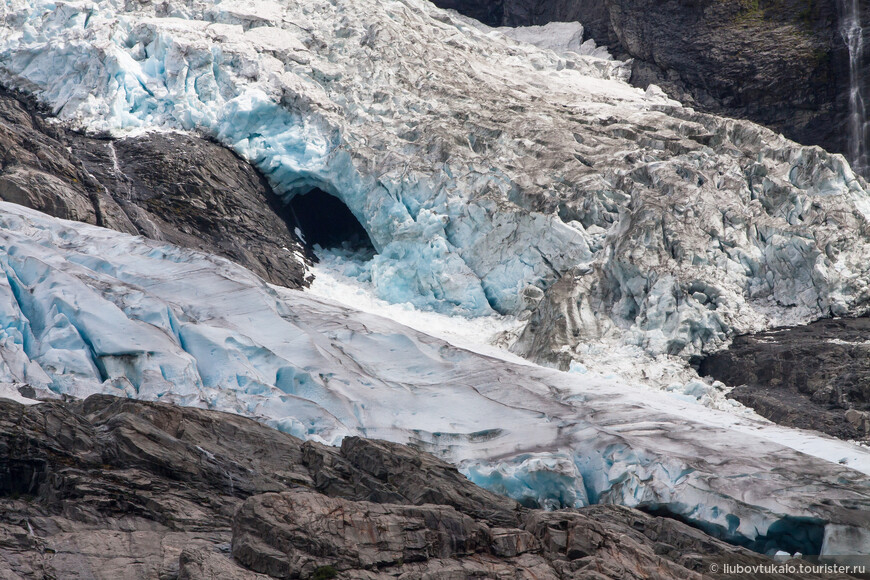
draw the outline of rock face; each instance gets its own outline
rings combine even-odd
[[[348,437],[339,449],[302,441],[240,416],[97,395],[84,401],[50,402],[28,406],[0,399],[0,566],[4,578],[252,579],[263,578],[589,578],[702,578],[712,562],[769,563],[764,557],[721,542],[679,522],[612,505],[554,512],[524,509],[512,501],[477,488],[446,463],[407,446]]]
[[[668,95],[700,110],[759,122],[803,144],[817,144],[836,152],[847,152],[846,120],[849,110],[849,83],[848,54],[840,30],[840,16],[836,0],[789,0],[769,2],[702,0],[689,3],[679,0],[561,0],[554,2],[539,0],[436,0],[435,5],[451,8],[493,26],[540,25],[555,21],[581,21],[589,37],[610,49],[618,58],[634,58],[631,83],[644,89],[651,83],[661,86]]]
[[[699,363],[699,374],[711,376],[735,388],[729,396],[753,408],[768,419],[784,425],[817,430],[845,439],[870,440],[870,326],[870,318],[819,320],[803,327],[787,328],[736,337],[728,349],[705,358]]]
[[[63,219],[81,221],[227,257],[271,282],[294,288],[305,286],[304,272],[306,251],[293,232],[290,218],[263,177],[249,164],[224,147],[204,139],[177,133],[157,133],[117,140],[86,137],[51,123],[32,105],[6,92],[0,92],[0,199],[24,205]]]
[[[832,0],[816,2],[803,0],[764,3],[704,1],[688,7],[680,1],[618,0],[609,6],[612,26],[621,44],[629,54],[638,59],[634,73],[636,85],[659,83],[666,92],[700,109],[759,122],[801,143],[820,145],[831,151],[846,151],[843,132],[848,100],[848,56],[840,36],[836,3]]]

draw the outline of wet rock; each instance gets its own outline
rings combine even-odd
[[[223,256],[241,264],[268,281],[295,289],[305,285],[305,263],[312,258],[293,231],[293,221],[263,177],[249,164],[221,145],[198,137],[176,133],[152,133],[120,140],[88,137],[47,122],[48,117],[26,101],[0,89],[0,199],[29,207],[59,218],[85,222]]]

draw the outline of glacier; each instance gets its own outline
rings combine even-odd
[[[420,0],[308,2],[171,0],[164,2],[10,0],[1,7],[0,80],[36,96],[63,120],[91,131],[129,132],[167,128],[194,131],[214,137],[258,166],[287,200],[317,187],[341,199],[367,230],[378,252],[364,271],[381,298],[439,312],[475,316],[523,313],[529,306],[522,294],[531,287],[547,292],[558,281],[586,272],[571,293],[545,300],[550,309],[596,313],[596,324],[579,323],[569,335],[545,325],[535,331],[542,338],[520,355],[567,368],[566,358],[584,359],[584,344],[603,340],[657,356],[688,357],[721,348],[735,334],[823,316],[864,313],[868,302],[867,221],[870,210],[865,184],[840,156],[798,145],[753,124],[700,114],[668,99],[654,87],[642,92],[624,82],[626,66],[576,45],[579,30],[514,32],[533,42],[546,33],[557,40],[541,48],[480,27]]]
[[[608,502],[668,511],[730,540],[768,551],[841,553],[845,542],[868,542],[870,529],[866,514],[870,506],[870,451],[837,440],[776,426],[752,418],[718,412],[665,393],[654,392],[590,373],[570,373],[465,350],[377,315],[361,312],[305,292],[269,285],[245,269],[224,259],[80,223],[64,221],[4,202],[0,206],[0,263],[5,275],[0,290],[0,319],[2,323],[0,383],[78,396],[100,393],[219,409],[250,416],[293,435],[333,444],[352,434],[414,444],[458,465],[471,480],[535,506],[559,507]]]
[[[85,396],[96,392],[219,409],[251,416],[293,435],[332,444],[351,434],[411,443],[456,463],[472,481],[531,504],[554,507],[610,502],[671,513],[727,539],[766,552],[870,553],[870,452],[847,443],[771,425],[745,413],[720,413],[697,403],[716,398],[715,389],[685,371],[685,358],[724,346],[733,334],[825,316],[867,312],[870,201],[865,183],[840,156],[796,144],[751,123],[700,114],[668,99],[654,87],[642,92],[625,83],[626,66],[579,42],[577,28],[561,30],[552,44],[537,42],[552,31],[490,31],[420,0],[312,0],[307,2],[170,0],[164,2],[9,0],[0,7],[0,82],[31,94],[63,121],[84,130],[122,135],[155,130],[185,130],[213,137],[259,167],[285,201],[318,188],[341,199],[369,233],[377,254],[365,263],[337,253],[323,260],[405,312],[411,325],[440,320],[446,340],[317,296],[272,286],[226,260],[0,204],[0,356],[0,394],[25,384],[60,395]],[[574,372],[542,368],[497,349],[465,344],[461,333],[494,326],[515,337],[514,354]],[[630,364],[672,392],[652,392],[593,372],[628,352]],[[682,384],[667,385],[673,367]]]

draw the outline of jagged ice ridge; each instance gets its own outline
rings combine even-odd
[[[863,185],[840,156],[797,145],[752,124],[698,114],[671,101],[653,87],[644,93],[624,83],[624,64],[562,50],[557,53],[513,41],[500,32],[482,30],[423,1],[306,3],[173,1],[146,5],[109,0],[85,3],[14,0],[6,5],[0,48],[4,80],[36,95],[62,118],[90,129],[121,131],[162,127],[195,130],[215,137],[256,164],[287,199],[317,186],[341,198],[368,231],[379,253],[366,270],[381,298],[464,314],[517,313],[527,306],[521,294],[529,283],[543,289],[579,266],[587,274],[571,308],[597,313],[595,321],[583,320],[575,330],[589,340],[611,335],[652,352],[690,355],[721,346],[733,332],[762,328],[781,321],[864,311],[867,301],[866,226],[870,208]],[[551,339],[525,355],[544,361],[548,352],[574,346],[546,327],[537,332]]]

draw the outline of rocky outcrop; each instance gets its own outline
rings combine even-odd
[[[867,338],[870,331],[870,318],[840,318],[818,321],[805,326],[779,329],[761,333],[736,337],[728,349],[705,358],[699,364],[699,374],[711,376],[734,388],[729,396],[751,407],[765,417],[779,424],[821,431],[845,439],[870,441],[870,343]]]
[[[736,564],[762,561],[757,555],[726,546],[674,520],[654,517],[618,506],[595,506],[577,511],[546,512],[538,510],[526,512],[517,528],[491,528],[449,507],[434,505],[411,506],[355,502],[330,498],[307,491],[298,490],[276,494],[264,494],[250,498],[240,507],[234,522],[233,553],[237,560],[256,570],[278,578],[315,578],[318,572],[331,569],[353,578],[549,578],[703,578],[711,563],[725,554]]]
[[[633,81],[641,87],[654,82],[676,98],[703,110],[759,122],[801,143],[820,145],[831,151],[846,152],[843,128],[848,109],[848,56],[839,33],[835,1],[790,0],[773,2],[736,2],[704,1],[687,8],[683,2],[672,1],[664,3],[645,0],[617,0],[609,5],[610,21],[621,45],[636,61]]]
[[[349,437],[342,440],[341,448],[326,447],[307,442],[303,446],[304,463],[312,470],[315,489],[332,497],[374,502],[418,505],[425,504],[446,505],[493,526],[517,526],[517,504],[512,500],[488,492],[472,484],[451,465],[409,447],[376,440]]]
[[[249,164],[221,145],[198,137],[177,133],[158,132],[123,139],[97,138],[77,134],[51,122],[30,103],[6,92],[0,92],[0,199],[36,209],[62,219],[81,221],[223,256],[241,264],[268,281],[293,288],[306,286],[304,267],[310,256],[292,230],[293,222],[263,177]]]
[[[459,559],[484,551],[490,541],[486,527],[452,508],[445,506],[412,506],[356,502],[323,496],[314,492],[296,490],[277,494],[263,494],[246,501],[235,516],[233,553],[237,560],[257,570],[279,578],[306,577],[318,569],[338,562],[341,568],[376,570],[380,568],[436,559]],[[341,517],[329,517],[337,512]]]
[[[748,564],[770,562],[762,556],[724,543],[678,521],[612,505],[554,512],[525,509],[508,499],[477,488],[446,463],[407,446],[348,437],[339,449],[297,439],[237,415],[95,395],[83,401],[49,402],[28,406],[0,399],[0,566],[6,578],[227,578],[243,580],[262,578],[455,578],[486,577],[535,578],[702,578],[716,561]]]
[[[849,110],[849,84],[848,53],[840,33],[838,7],[835,0],[720,1],[704,0],[689,3],[679,0],[561,0],[554,2],[539,0],[436,0],[436,5],[454,9],[492,26],[540,25],[555,21],[581,21],[588,36],[611,50],[618,58],[633,58],[632,83],[645,89],[651,82],[662,87],[668,95],[700,110],[759,122],[799,142],[820,145],[833,152],[847,152],[846,120]]]

